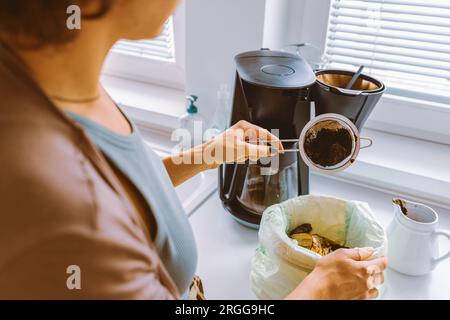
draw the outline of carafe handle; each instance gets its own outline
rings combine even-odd
[[[442,230],[436,230],[433,235],[436,236],[445,236],[450,242],[450,232]],[[434,259],[434,261],[433,261],[435,265],[444,260],[450,257],[450,249],[447,253],[440,257]]]
[[[228,202],[231,198],[231,193],[233,186],[237,170],[237,164],[232,164],[233,166],[233,172],[229,186],[228,190],[225,190],[224,171],[224,169],[227,164],[223,164],[219,166],[219,171],[218,175],[219,179],[219,191],[220,197],[223,202]]]
[[[240,175],[241,172],[248,167],[248,161],[243,164],[233,163],[233,171],[230,182],[228,190],[225,190],[224,171],[224,167],[228,164],[223,164],[219,166],[219,192],[221,200],[225,203],[231,201],[235,196],[237,187],[237,183],[236,181]]]

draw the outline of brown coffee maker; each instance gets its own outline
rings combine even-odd
[[[289,142],[284,144],[285,149],[296,148],[298,139],[304,127],[311,119],[313,115],[317,116],[324,113],[338,113],[348,118],[360,129],[384,91],[384,85],[377,80],[362,74],[351,90],[343,89],[353,76],[353,72],[334,70],[322,70],[314,72],[302,57],[291,53],[261,49],[261,50],[242,53],[234,57],[237,69],[230,126],[241,120],[245,120],[268,130],[278,130],[279,138]],[[258,228],[263,211],[269,206],[300,195],[309,194],[309,168],[302,159],[299,152],[286,152],[277,155],[277,165],[275,169],[266,161],[226,164],[219,167],[219,194],[224,207],[238,222],[253,228]],[[315,108],[311,102],[315,101]]]

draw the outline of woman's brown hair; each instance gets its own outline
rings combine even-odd
[[[27,48],[34,48],[49,45],[55,45],[67,43],[74,39],[78,33],[74,30],[68,30],[66,23],[68,17],[67,8],[72,5],[78,5],[81,9],[82,19],[94,19],[103,16],[109,9],[113,0],[0,0],[0,41],[12,46]],[[83,13],[83,7],[89,2],[97,1],[96,11],[88,14]]]

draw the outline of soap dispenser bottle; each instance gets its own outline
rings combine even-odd
[[[187,104],[186,112],[180,118],[180,128],[186,129],[186,135],[185,135],[182,143],[183,149],[190,148],[203,142],[203,128],[204,120],[202,116],[198,112],[198,108],[195,104],[198,99],[198,97],[194,95],[190,95],[186,98],[188,103]]]

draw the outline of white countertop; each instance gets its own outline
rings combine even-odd
[[[249,280],[250,264],[253,254],[258,242],[257,231],[245,227],[237,223],[228,212],[224,210],[216,191],[205,203],[198,208],[190,218],[197,242],[199,255],[198,272],[203,281],[207,299],[256,299],[255,295],[250,291]],[[450,299],[450,258],[438,265],[432,273],[426,276],[418,277],[411,277],[400,274],[392,270],[388,270],[386,278],[386,288],[382,298],[387,299]],[[329,195],[349,199],[367,201],[383,226],[387,226],[392,216],[392,207],[391,200],[395,195],[379,192],[312,174],[311,183],[311,193]],[[450,212],[440,208],[434,207],[440,216],[440,227],[450,230]],[[450,243],[443,240],[440,243],[440,249],[442,253],[450,249]]]

